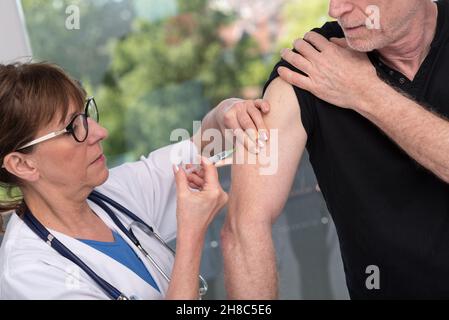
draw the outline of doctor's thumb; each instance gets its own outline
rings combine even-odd
[[[203,157],[201,157],[201,164],[204,171],[204,177],[206,184],[212,185],[214,186],[219,185],[219,182],[218,171],[215,165],[208,160],[207,158]]]

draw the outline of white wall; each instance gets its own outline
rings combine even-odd
[[[9,63],[17,61],[30,61],[32,54],[24,22],[22,9],[19,0],[0,0],[0,63]],[[0,229],[0,243],[1,243],[3,236]],[[1,227],[3,227],[3,222],[0,218]]]
[[[0,63],[7,63],[15,61],[29,61],[32,54],[28,39],[28,37],[25,26],[22,9],[20,4],[20,0],[0,0]]]

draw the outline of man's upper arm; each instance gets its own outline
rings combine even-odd
[[[266,115],[264,120],[271,132],[271,136],[267,146],[270,165],[262,165],[259,157],[257,164],[234,165],[232,175],[232,189],[230,201],[230,213],[236,218],[257,223],[262,222],[274,222],[282,210],[288,198],[295,175],[307,141],[307,135],[302,123],[299,103],[292,86],[288,84],[278,77],[271,83],[266,92],[264,99],[270,103],[271,107],[270,113]],[[261,169],[268,167],[276,168],[271,174],[261,175]]]

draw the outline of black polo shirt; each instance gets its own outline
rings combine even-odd
[[[411,158],[371,122],[352,110],[343,109],[329,104],[300,89],[294,88],[301,107],[302,122],[308,135],[307,150],[324,197],[337,228],[349,293],[352,299],[379,298],[449,298],[449,185],[443,182]],[[429,54],[413,81],[409,81],[405,76],[381,63],[376,52],[371,52],[369,56],[379,75],[389,83],[404,91],[425,107],[449,118],[449,0],[438,1],[439,12],[436,35]],[[327,37],[343,37],[343,33],[336,21],[314,30]],[[372,283],[370,266],[378,266],[380,273],[380,289],[368,289],[366,282]],[[276,65],[265,88],[278,76],[277,69],[281,65],[295,69],[284,60]]]

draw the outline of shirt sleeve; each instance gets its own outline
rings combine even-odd
[[[140,160],[136,162],[125,164],[111,170],[108,182],[123,191],[122,197],[130,198],[133,202],[133,205],[138,207],[136,214],[142,219],[155,227],[158,232],[165,241],[169,241],[175,238],[177,229],[176,216],[176,187],[173,170],[173,164],[188,163],[192,163],[195,158],[199,153],[195,145],[189,139],[182,142],[159,149],[151,153],[146,157],[142,156]]]

